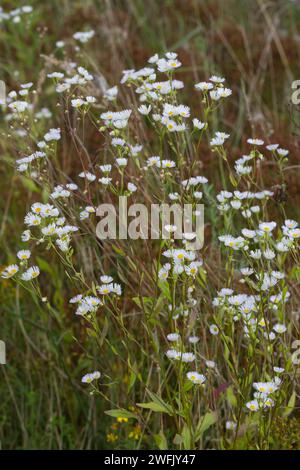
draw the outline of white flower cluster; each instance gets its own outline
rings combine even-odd
[[[0,5],[0,23],[3,21],[11,21],[15,24],[16,24],[20,23],[23,15],[30,14],[33,10],[32,6],[28,5],[24,5],[24,6],[8,11],[4,11],[2,7]]]
[[[121,296],[122,292],[121,285],[113,282],[113,277],[106,275],[99,277],[102,284],[94,286],[95,290],[101,295],[103,300],[95,296],[89,295],[85,295],[79,294],[69,300],[70,303],[73,304],[77,303],[78,305],[76,312],[75,311],[76,315],[82,316],[87,319],[91,318],[91,315],[96,313],[99,307],[103,305],[104,298],[107,297]]]
[[[77,32],[73,34],[73,38],[83,44],[88,42],[95,34],[94,30],[88,30],[90,31],[78,32]]]
[[[52,72],[48,74],[48,78],[52,78],[56,84],[56,90],[59,94],[71,90],[72,86],[84,86],[89,82],[93,80],[93,76],[82,66],[78,66],[74,63],[70,63],[68,73],[72,76],[68,77],[65,77],[65,74],[61,72]],[[73,107],[79,107],[84,104],[88,105],[95,103],[95,97],[91,96],[87,96],[85,100],[79,99],[73,99],[72,102]]]
[[[174,79],[173,73],[182,65],[175,52],[168,52],[161,57],[157,53],[150,58],[146,67],[124,71],[121,84],[133,88],[140,99],[137,109],[115,109],[119,87],[106,88],[103,94],[105,108],[100,114],[100,132],[107,132],[108,148],[96,162],[89,158],[78,175],[79,184],[56,182],[49,191],[51,204],[35,202],[24,218],[27,228],[22,235],[22,242],[35,241],[53,249],[72,266],[71,235],[79,230],[73,221],[84,222],[85,227],[91,226],[97,205],[104,195],[133,197],[141,186],[153,182],[159,190],[161,199],[191,204],[193,208],[192,218],[198,214],[197,201],[208,201],[218,210],[225,227],[215,239],[219,241],[220,256],[226,255],[224,282],[213,295],[212,304],[202,302],[202,291],[209,291],[204,262],[198,251],[190,247],[196,235],[193,231],[184,233],[181,241],[176,239],[177,223],[167,223],[161,230],[169,235],[160,246],[159,258],[151,261],[161,310],[158,314],[168,319],[168,334],[161,334],[167,344],[172,343],[172,348],[166,350],[163,359],[171,370],[175,370],[187,379],[185,386],[202,391],[202,387],[191,386],[208,384],[211,373],[214,381],[219,378],[216,361],[201,356],[200,339],[207,331],[196,334],[200,315],[206,316],[204,322],[216,351],[223,345],[228,350],[228,332],[239,338],[239,347],[253,349],[260,343],[273,356],[272,371],[267,370],[270,366],[267,360],[258,377],[265,377],[270,381],[254,383],[254,398],[242,404],[251,411],[265,411],[274,406],[277,392],[284,381],[272,375],[283,373],[286,359],[281,352],[281,344],[291,328],[286,319],[285,312],[292,294],[286,280],[285,263],[289,256],[294,257],[299,248],[300,228],[295,220],[287,218],[275,223],[265,208],[275,192],[261,187],[255,179],[257,168],[265,159],[263,152],[265,148],[282,168],[287,159],[288,151],[275,144],[266,145],[262,139],[251,138],[246,141],[251,147],[248,155],[243,155],[234,162],[234,169],[229,178],[232,187],[222,185],[214,201],[213,189],[205,176],[199,174],[202,167],[191,158],[193,144],[198,151],[202,135],[206,136],[210,151],[228,164],[226,149],[230,134],[210,128],[209,116],[232,91],[224,86],[225,79],[215,75],[194,85],[200,94],[205,112],[194,118],[189,107],[179,102],[178,93],[184,86],[182,81]],[[93,76],[83,67],[71,62],[64,72],[55,71],[47,75],[55,82],[56,93],[64,93],[79,121],[85,113],[92,113],[96,99],[89,90]],[[122,287],[110,275],[102,275],[99,283],[86,284],[69,302],[76,305],[76,314],[94,327],[98,308],[113,310],[122,294]],[[62,135],[61,128],[49,128],[37,145],[39,150],[16,161],[18,171],[30,173],[33,162],[47,161],[56,150]],[[27,266],[32,251],[24,249],[17,251],[18,264],[8,265],[1,274],[4,279],[16,276],[16,280],[29,281],[40,275],[38,266]],[[147,123],[159,137],[160,147],[153,155],[147,145],[130,141],[130,128],[135,126],[136,121]],[[31,104],[19,97],[26,96],[32,84],[24,84],[20,92],[10,92],[7,105],[13,116],[32,109]],[[73,38],[83,44],[94,36],[94,31],[74,33]],[[100,378],[100,371],[84,375],[81,382],[90,383]],[[51,118],[51,111],[43,107],[35,116],[40,119]],[[228,420],[225,425],[228,430],[236,430],[237,422]],[[76,280],[83,281],[82,272],[76,272]],[[205,375],[200,372],[204,363],[206,368]],[[67,215],[71,216],[72,223],[67,223]],[[199,152],[194,150],[196,161]],[[236,220],[243,221],[242,227]],[[205,312],[200,311],[205,304]],[[192,370],[187,370],[192,362]]]
[[[246,406],[250,411],[255,412],[261,409],[267,409],[273,407],[275,403],[273,398],[275,393],[277,392],[279,388],[281,383],[281,379],[279,377],[275,377],[273,381],[267,382],[257,382],[253,383],[253,386],[256,391],[254,394],[254,399],[246,403]]]

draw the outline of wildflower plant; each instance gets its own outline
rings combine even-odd
[[[70,295],[67,301],[75,322],[79,323],[97,349],[95,359],[86,358],[86,368],[77,379],[95,398],[105,403],[106,413],[118,423],[110,425],[106,440],[112,445],[119,446],[119,438],[115,432],[121,423],[131,422],[128,436],[137,448],[147,447],[191,449],[208,448],[272,448],[277,417],[287,418],[294,412],[299,361],[292,342],[299,337],[292,317],[295,286],[289,280],[290,272],[299,265],[299,247],[300,231],[297,221],[290,219],[282,203],[273,211],[273,189],[264,186],[260,163],[267,159],[273,161],[282,183],[289,151],[255,137],[247,139],[248,154],[240,156],[233,164],[230,155],[230,136],[225,124],[219,129],[214,128],[214,117],[233,95],[224,78],[214,75],[194,85],[194,108],[190,109],[181,98],[185,83],[176,77],[182,65],[177,53],[169,52],[162,55],[155,54],[141,70],[124,70],[120,85],[112,84],[99,94],[94,72],[77,63],[65,60],[47,72],[47,84],[58,107],[52,110],[36,105],[34,83],[23,83],[19,88],[8,92],[4,118],[13,128],[20,148],[15,163],[16,172],[30,184],[42,189],[42,198],[29,206],[24,216],[24,226],[15,256],[3,270],[1,276],[27,289],[40,301],[49,315],[53,315],[53,307],[44,292],[48,276],[39,260],[53,252],[57,263],[61,263]],[[208,239],[201,250],[190,249],[195,233],[184,233],[181,239],[176,238],[176,221],[162,228],[169,234],[167,238],[145,239],[142,232],[137,239],[99,240],[96,235],[97,207],[104,203],[115,203],[120,196],[147,206],[152,203],[191,204],[196,218],[196,204],[200,202],[205,206],[205,222],[217,235],[210,248]],[[206,176],[203,161],[204,144],[210,158],[218,161],[222,189],[216,189]],[[73,38],[81,48],[96,35],[93,30],[74,33]],[[220,252],[220,271],[216,272],[211,260],[213,250]],[[98,136],[97,148],[91,149],[88,140],[89,128]],[[69,155],[69,174],[60,159],[63,151]],[[83,258],[89,250],[90,262],[86,263]]]

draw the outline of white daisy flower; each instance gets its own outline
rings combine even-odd
[[[73,38],[76,40],[77,40],[82,43],[87,43],[89,39],[91,39],[94,35],[95,34],[94,30],[88,30],[90,31],[81,32],[77,32],[73,34]]]
[[[191,344],[195,344],[199,342],[200,338],[197,336],[190,336],[188,339],[188,340]]]
[[[30,236],[31,236],[30,230],[27,230],[23,231],[23,232],[21,236],[21,240],[24,242],[26,242],[30,240]]]
[[[110,276],[106,275],[102,275],[101,277],[100,275],[100,279],[103,284],[109,284],[113,282],[113,278]]]
[[[17,257],[21,260],[28,260],[30,258],[31,254],[30,250],[21,250],[17,252]]]
[[[80,302],[83,296],[80,294],[77,295],[73,297],[69,300],[69,303],[76,303]]]
[[[29,108],[29,104],[25,101],[22,101],[18,100],[13,102],[9,104],[8,105],[8,106],[13,112],[22,113],[28,109]]]
[[[88,384],[94,381],[94,380],[98,380],[101,376],[101,373],[98,371],[94,371],[94,372],[86,374],[81,378],[82,383],[88,383]]]
[[[53,141],[57,141],[61,139],[61,129],[59,128],[52,128],[44,135],[44,139],[46,142]]]
[[[189,372],[186,374],[188,379],[189,380],[193,382],[194,384],[198,384],[201,385],[206,381],[206,377],[204,375],[197,373],[199,372],[194,371],[193,372]]]
[[[137,191],[137,186],[134,184],[129,182],[127,186],[129,192],[130,191],[132,193],[136,191]]]
[[[287,331],[287,329],[285,325],[283,324],[278,323],[274,325],[273,329],[276,333],[281,334],[282,334]]]
[[[129,161],[125,158],[118,158],[117,157],[116,162],[119,167],[123,167],[127,166],[128,162]]]
[[[236,429],[237,425],[237,423],[233,421],[226,421],[225,426],[226,430],[232,430],[232,431]]]
[[[268,233],[272,232],[276,226],[277,225],[275,221],[274,223],[273,221],[271,222],[263,222],[259,224],[259,228],[261,232]]]
[[[251,138],[247,139],[247,142],[252,145],[259,146],[263,145],[264,143],[264,141],[260,139],[254,139]]]
[[[174,349],[169,349],[171,350],[166,351],[166,356],[170,359],[172,359],[179,360],[181,356],[181,353],[178,351]]]
[[[213,324],[211,324],[209,328],[210,333],[213,335],[218,335],[219,331],[219,327],[218,329],[217,325]]]
[[[212,75],[209,79],[211,82],[221,84],[219,83],[223,83],[225,82],[225,78],[214,75]]]
[[[276,150],[279,146],[279,144],[270,144],[266,146],[267,149],[271,151],[272,151]]]
[[[118,94],[118,87],[116,86],[114,86],[110,88],[106,90],[105,89],[104,96],[108,101],[114,101],[116,98]]]
[[[287,234],[291,239],[296,239],[300,237],[300,230],[299,228],[296,228],[289,230]]]
[[[85,104],[87,103],[82,99],[78,98],[79,99],[72,99],[71,102],[72,107],[77,108],[79,108]]]
[[[246,403],[246,407],[251,411],[255,412],[259,410],[259,404],[257,400],[253,400],[251,401],[250,401]]]
[[[29,213],[25,216],[24,221],[24,223],[29,226],[35,226],[40,225],[41,221],[41,217],[40,217],[37,215],[30,213]]]
[[[278,154],[282,157],[286,157],[289,153],[289,151],[287,149],[277,148],[277,150],[276,150]]]
[[[96,177],[95,175],[87,171],[88,172],[82,172],[78,175],[80,178],[84,178],[91,182],[95,181]]]
[[[162,160],[161,163],[161,167],[164,169],[170,168],[174,168],[176,165],[176,163],[174,161],[170,160]]]
[[[39,268],[37,266],[33,266],[29,268],[21,275],[21,279],[25,281],[29,281],[39,276],[40,272]]]
[[[149,115],[150,112],[152,107],[150,106],[152,105],[147,106],[145,105],[141,105],[138,109],[138,112],[139,110],[140,114],[145,115]]]
[[[18,265],[14,264],[8,266],[2,271],[1,276],[2,278],[7,279],[13,277],[19,270],[19,269]]]
[[[193,122],[194,129],[195,128],[199,130],[202,130],[206,125],[206,123],[200,121],[199,119],[195,118],[194,118],[192,122]]]
[[[210,360],[206,360],[205,363],[208,368],[214,368],[216,367],[216,363],[215,362]]]
[[[107,164],[105,165],[99,165],[100,170],[104,173],[109,173],[111,171],[112,167],[112,165],[111,164]]]
[[[173,342],[175,342],[179,340],[180,339],[180,335],[177,333],[171,333],[167,335],[167,337],[168,341]]]
[[[196,84],[195,85],[196,90],[198,90],[206,92],[213,89],[214,85],[212,83],[206,82],[200,82]]]
[[[195,360],[195,356],[194,353],[185,352],[187,353],[182,353],[181,358],[182,362],[192,362]]]

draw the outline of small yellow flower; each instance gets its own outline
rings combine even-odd
[[[129,438],[137,440],[140,438],[141,432],[142,432],[141,427],[138,423],[129,434]]]
[[[126,423],[128,422],[128,418],[122,417],[118,417],[117,420],[118,423]]]
[[[118,440],[118,436],[117,435],[112,433],[108,433],[106,437],[107,442],[114,442]]]

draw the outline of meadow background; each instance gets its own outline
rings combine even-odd
[[[183,65],[176,77],[187,82],[182,96],[185,103],[193,108],[192,85],[214,73],[225,77],[234,94],[217,117],[231,136],[230,161],[246,152],[246,139],[253,135],[271,139],[290,151],[289,163],[285,170],[285,187],[281,187],[267,162],[263,162],[265,186],[276,191],[273,208],[284,199],[289,218],[300,219],[299,148],[300,116],[298,106],[291,104],[291,82],[300,78],[300,6],[298,1],[196,0],[91,0],[11,1],[4,1],[0,4],[4,11],[27,4],[33,6],[33,12],[17,24],[7,20],[0,23],[0,79],[4,80],[9,91],[26,82],[34,81],[39,107],[48,107],[52,112],[51,125],[38,122],[36,126],[58,127],[62,118],[46,75],[57,60],[64,60],[64,54],[72,56],[96,75],[100,94],[103,81],[112,86],[119,82],[122,70],[142,67],[151,55],[168,51],[177,52]],[[138,387],[127,386],[132,378],[112,349],[106,347],[101,354],[82,324],[76,320],[68,302],[72,294],[63,268],[50,252],[46,257],[36,259],[43,272],[42,286],[51,304],[51,313],[31,295],[7,280],[0,282],[1,313],[0,318],[0,338],[6,342],[7,364],[0,369],[0,448],[5,449],[104,449],[113,446],[120,448],[152,447],[150,438],[143,436],[131,421],[114,424],[118,442],[111,442],[108,437],[115,419],[103,413],[109,406],[104,399],[89,394],[89,390],[80,382],[80,378],[93,363],[100,369],[102,361],[112,364],[114,376],[119,377],[118,387],[109,391],[111,401],[125,407],[128,394],[139,394]],[[1,266],[5,266],[19,248],[24,216],[31,203],[43,198],[43,189],[15,172],[14,163],[16,158],[26,152],[26,142],[9,132],[9,127],[0,113],[0,208]],[[296,411],[288,423],[284,420],[278,422],[278,439],[273,445],[278,448],[298,448],[300,428]],[[139,287],[140,265],[148,254],[145,250],[127,275],[128,261],[116,252],[116,271],[120,270],[133,291]],[[221,268],[218,248],[214,243],[216,236],[208,226],[206,251],[211,272],[219,272],[219,286],[226,275]],[[222,187],[217,162],[204,147],[202,151],[202,167],[215,192]],[[96,36],[76,54],[72,43],[62,50],[57,50],[55,44],[59,40],[68,41],[75,32],[93,28]],[[59,169],[63,172],[74,176],[81,171],[80,162],[72,157],[72,147],[65,142],[59,154]],[[97,254],[95,246],[78,246],[82,269],[88,273]],[[101,153],[102,137],[92,127],[86,131],[89,151]],[[300,307],[299,278],[291,276],[296,301]],[[219,447],[208,435],[202,447]],[[127,95],[120,93],[121,106],[128,106]],[[116,331],[113,343],[118,346],[123,340]],[[130,297],[123,301],[128,312],[132,307]],[[140,329],[132,323],[132,334],[138,336]],[[215,220],[217,215],[212,207],[209,220]],[[104,265],[111,254],[102,253]],[[296,324],[300,312],[295,308]]]

